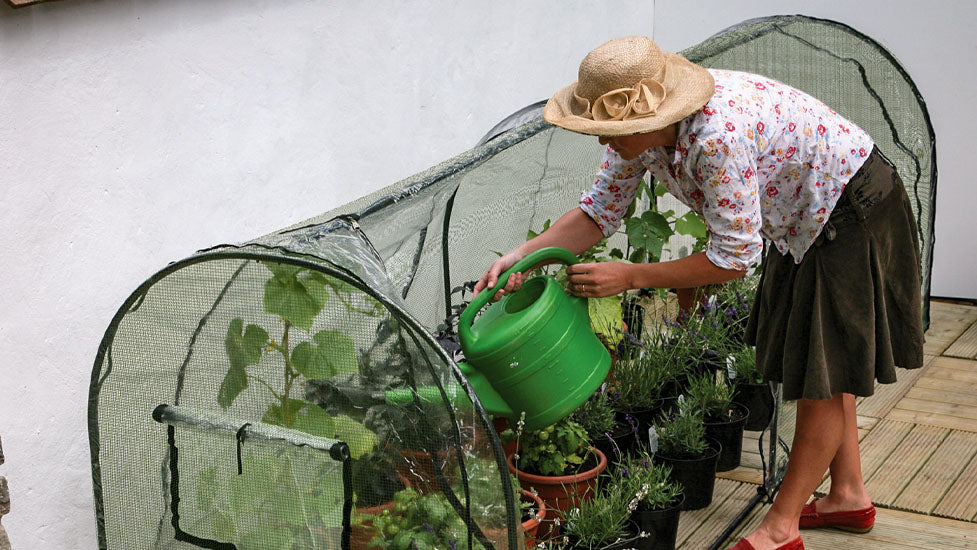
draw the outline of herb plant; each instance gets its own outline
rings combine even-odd
[[[567,515],[562,531],[574,549],[601,549],[611,544],[623,542],[636,538],[628,533],[628,525],[631,512],[629,505],[632,496],[624,492],[620,486],[611,485],[601,488],[599,486],[592,498],[576,502]]]
[[[394,499],[395,504],[392,510],[385,510],[371,520],[377,534],[371,542],[369,547],[381,550],[436,550],[467,547],[468,529],[464,521],[455,511],[444,495],[438,492],[422,494],[411,488],[407,488],[395,494]],[[472,548],[479,549],[484,547],[475,539]]]
[[[616,425],[615,414],[610,396],[604,387],[601,387],[573,412],[572,418],[585,429],[589,441],[594,441],[614,432]]]
[[[707,372],[690,378],[686,397],[688,406],[693,409],[707,421],[712,422],[728,419],[732,398],[732,387],[726,383],[724,376]]]
[[[684,403],[680,403],[678,413],[664,413],[655,424],[655,432],[657,436],[657,454],[663,455],[675,458],[692,458],[700,456],[708,447],[705,437],[705,428],[701,414]]]
[[[758,384],[763,382],[763,378],[756,368],[756,350],[751,346],[744,346],[738,350],[733,351],[728,358],[728,369],[729,378],[735,383]]]
[[[635,503],[636,509],[647,510],[662,510],[673,506],[678,503],[682,493],[682,485],[670,479],[672,466],[656,464],[652,463],[652,457],[643,451],[636,454],[629,454],[622,458],[610,475],[610,483],[621,488],[623,494],[628,495]]]

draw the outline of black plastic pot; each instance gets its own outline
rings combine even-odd
[[[748,419],[750,412],[744,405],[734,402],[731,406],[731,412],[728,419],[714,422],[704,421],[706,436],[719,442],[721,446],[721,450],[717,463],[716,472],[723,472],[732,470],[738,467],[741,461],[742,445],[744,426]]]
[[[679,458],[656,454],[654,458],[655,463],[668,465],[672,467],[671,479],[682,485],[685,498],[681,510],[695,510],[707,507],[711,503],[714,491],[716,467],[721,448],[719,443],[714,440],[710,440],[710,446],[701,456],[693,458]]]
[[[615,416],[618,423],[627,427],[628,432],[623,441],[626,447],[626,451],[630,451],[640,449],[647,449],[648,443],[647,435],[649,428],[653,425],[657,416],[658,408],[648,408],[628,411],[616,411]]]
[[[750,413],[744,429],[748,431],[762,431],[768,427],[773,417],[774,399],[769,384],[765,383],[737,383],[734,389],[733,400],[747,407]]]
[[[623,455],[627,454],[631,449],[634,442],[634,435],[630,426],[617,422],[613,431],[609,434],[605,434],[594,439],[591,444],[605,454],[608,460],[608,467],[603,474],[610,474]]]
[[[648,537],[636,539],[631,545],[638,550],[675,550],[681,507],[684,502],[684,495],[680,495],[680,501],[668,508],[661,510],[646,510],[638,509],[632,513],[631,519],[634,530],[632,534],[647,533]]]

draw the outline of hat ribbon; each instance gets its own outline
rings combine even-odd
[[[664,85],[656,79],[649,77],[641,80],[632,88],[622,88],[609,91],[600,96],[591,104],[589,100],[574,93],[571,105],[571,111],[574,115],[599,121],[616,121],[638,119],[657,115],[657,109],[664,100],[667,94]]]

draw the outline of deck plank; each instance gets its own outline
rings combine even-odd
[[[977,307],[933,301],[931,305],[930,314],[930,328],[925,335],[924,353],[931,355],[940,355],[962,334],[973,324],[977,321]]]
[[[712,504],[702,509],[681,512],[676,540],[676,548],[692,548],[684,546],[685,541],[695,534],[717,510],[722,509],[726,501],[742,484],[735,481],[723,479],[716,479],[715,483]]]
[[[977,522],[977,457],[973,457],[933,511],[934,515],[953,518],[962,518]]]
[[[860,399],[855,406],[859,415],[881,418],[886,415],[925,373],[936,358],[927,356],[921,368],[908,370],[899,369],[897,382],[890,384],[884,384],[876,383],[874,395]]]
[[[731,492],[721,506],[716,509],[683,543],[681,548],[691,550],[708,548],[722,533],[756,494],[756,485],[739,483]]]
[[[928,514],[932,512],[952,486],[967,465],[977,453],[977,433],[957,431],[951,431],[945,439],[916,474],[893,504],[893,508]],[[970,520],[972,516],[967,517],[953,516],[955,519]]]
[[[973,359],[977,358],[977,324],[973,324],[948,347],[943,353],[944,356],[958,357],[962,358]]]
[[[879,422],[860,443],[860,450],[863,478],[867,481],[871,479],[875,473],[895,449],[899,447],[914,427],[912,423],[900,422],[886,419]],[[830,478],[826,478],[818,488],[815,494],[822,495],[827,494],[830,489]]]
[[[899,496],[903,490],[947,436],[950,431],[946,428],[922,425],[915,425],[912,430],[890,454],[871,477],[866,480],[866,486],[874,503],[881,506],[890,507]]]

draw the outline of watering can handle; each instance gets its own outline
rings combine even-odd
[[[496,294],[498,290],[504,288],[510,276],[515,273],[519,273],[539,263],[549,260],[556,260],[567,265],[572,265],[579,262],[578,257],[568,250],[558,247],[545,247],[528,254],[500,276],[495,286],[489,290],[484,291],[474,298],[462,313],[459,319],[459,336],[462,342],[474,340],[474,335],[470,330],[475,316]]]

